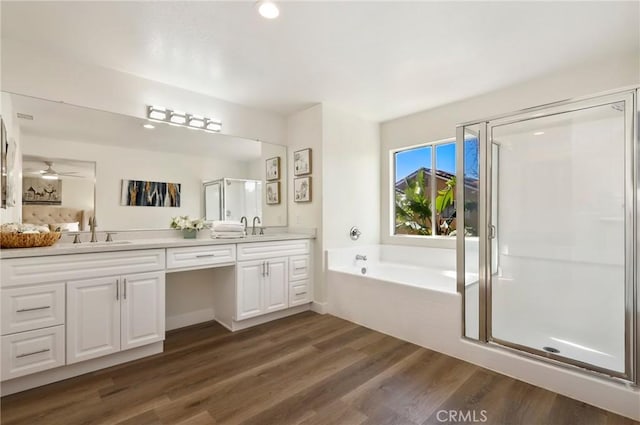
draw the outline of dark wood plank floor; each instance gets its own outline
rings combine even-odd
[[[207,323],[169,333],[162,354],[6,397],[1,400],[2,424],[54,425],[93,424],[190,424],[331,425],[441,424],[474,423],[539,425],[624,425],[637,423],[597,408],[336,318],[308,312],[232,334],[215,323]]]

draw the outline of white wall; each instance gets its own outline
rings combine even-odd
[[[62,202],[61,207],[88,210],[94,210],[94,178],[77,178],[69,177],[67,178],[62,178]]]
[[[22,186],[22,139],[19,127],[14,114],[11,97],[5,93],[2,93],[0,99],[0,114],[4,120],[6,132],[7,140],[13,140],[15,143],[15,173],[11,176],[7,176],[8,184],[13,184],[14,194],[15,206],[4,209],[0,209],[0,223],[21,222]]]
[[[289,182],[293,182],[293,152],[307,148],[312,148],[312,203],[293,203],[293,185],[289,184],[289,226],[316,228],[315,255],[314,297],[317,302],[324,302],[327,296],[324,275],[324,250],[331,248],[379,242],[379,127],[377,123],[373,123],[328,105],[322,104],[292,115],[287,120],[287,139],[289,150]],[[362,238],[356,242],[350,240],[348,236],[349,229],[356,224],[362,232]]]
[[[85,63],[78,62],[54,52],[36,49],[32,46],[13,40],[2,39],[2,64],[0,85],[4,91],[33,96],[138,117],[146,118],[145,105],[158,105],[220,119],[223,124],[223,133],[236,136],[283,144],[285,139],[285,119],[278,114],[262,111],[138,77],[133,75]]]
[[[288,189],[287,194],[289,226],[295,228],[313,228],[317,230],[314,245],[314,299],[321,302],[326,299],[324,282],[322,221],[322,191],[323,183],[322,178],[323,174],[322,159],[322,105],[317,105],[294,114],[287,118],[287,136],[288,154],[287,169]],[[297,203],[293,201],[293,152],[307,148],[312,148],[312,201],[308,203]]]
[[[323,228],[324,248],[329,249],[364,244],[379,244],[380,196],[380,152],[379,125],[333,107],[323,104],[323,149],[322,153],[323,169]],[[354,243],[349,237],[349,230],[356,225],[362,233],[360,239]]]
[[[203,216],[202,181],[215,179],[224,176],[241,179],[246,173],[247,164],[239,162],[189,155],[133,149],[90,143],[47,139],[30,136],[23,138],[23,154],[72,159],[96,162],[96,217],[101,230],[111,230],[165,228],[169,227],[171,217],[179,215],[189,215],[193,217]],[[120,205],[121,185],[122,179],[146,180],[178,183],[182,184],[181,208],[159,207],[136,207]]]
[[[417,113],[383,123],[381,127],[381,216],[380,226],[382,243],[403,244],[413,244],[443,246],[438,240],[427,241],[422,239],[395,237],[389,235],[391,182],[389,162],[389,150],[454,137],[457,124],[565,99],[593,94],[603,91],[640,83],[640,56],[623,56],[619,56],[593,63],[587,63],[577,67],[561,70],[551,75],[497,91]],[[456,241],[445,241],[444,246],[454,248]],[[468,66],[474,66],[471,61]]]

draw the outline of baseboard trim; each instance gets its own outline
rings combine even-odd
[[[327,302],[318,302],[314,301],[311,305],[311,310],[319,314],[323,315],[328,313],[328,306]]]
[[[168,331],[185,327],[204,322],[215,320],[214,308],[200,309],[202,310],[191,311],[187,313],[170,316],[166,316],[166,330]]]
[[[310,303],[301,305],[282,310],[256,317],[239,321],[232,321],[231,328],[230,330],[235,331],[241,330],[258,325],[293,315],[310,310]],[[229,329],[228,326],[220,322],[221,324]]]
[[[5,396],[66,379],[109,367],[128,362],[163,352],[163,341],[132,349],[116,353],[102,357],[60,367],[5,381],[0,384],[0,395]]]

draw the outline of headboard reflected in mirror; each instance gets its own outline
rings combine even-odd
[[[203,217],[205,213],[203,182],[225,178],[262,181],[264,185],[275,187],[277,183],[284,197],[287,192],[287,151],[285,146],[248,139],[173,126],[159,122],[20,95],[2,92],[2,115],[11,117],[13,132],[24,163],[21,167],[25,178],[39,178],[50,170],[59,175],[59,180],[40,181],[27,193],[29,182],[19,182],[20,188],[13,188],[24,196],[16,204],[26,203],[20,214],[22,220],[49,220],[75,223],[77,219],[79,230],[87,230],[88,216],[95,214],[100,230],[168,229],[173,216]],[[95,201],[92,205],[67,203],[66,198],[78,193],[78,179],[71,176],[82,171],[72,168],[74,164],[91,164],[94,170]],[[260,198],[263,226],[287,226],[287,199],[274,202],[263,193]],[[52,190],[61,192],[62,200],[48,198]],[[29,198],[42,201],[39,206],[29,202]],[[267,174],[272,172],[277,164],[277,175]],[[8,211],[2,210],[4,222]],[[65,207],[76,211],[62,211]]]

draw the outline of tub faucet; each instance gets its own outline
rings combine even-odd
[[[252,235],[256,235],[256,219],[259,225],[260,223],[261,225],[261,221],[259,217],[257,216],[256,215],[253,219],[252,228]]]
[[[95,216],[89,218],[89,224],[91,232],[91,238],[90,242],[98,242],[98,240],[96,234],[96,230],[97,224]]]
[[[367,261],[367,256],[365,255],[357,254],[356,257],[356,261],[360,260],[365,261]]]

